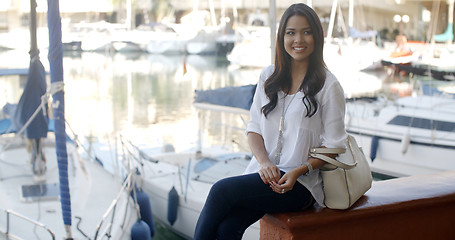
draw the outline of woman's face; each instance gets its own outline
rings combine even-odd
[[[309,57],[314,50],[314,40],[311,27],[307,20],[305,16],[294,15],[289,18],[286,25],[285,29],[284,40],[284,47],[287,53],[291,56],[293,61],[300,62],[309,62]]]

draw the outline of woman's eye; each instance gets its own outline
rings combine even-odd
[[[312,31],[304,31],[304,34],[307,35],[311,35],[312,33]]]
[[[295,33],[292,31],[287,31],[286,34],[289,35],[293,35]]]

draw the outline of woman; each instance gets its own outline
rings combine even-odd
[[[301,210],[312,205],[314,199],[319,205],[324,206],[323,200],[322,181],[318,170],[325,162],[308,156],[311,147],[344,147],[344,141],[347,136],[344,125],[345,100],[343,91],[337,79],[327,70],[323,58],[323,30],[317,14],[305,4],[293,4],[285,11],[281,19],[277,38],[275,64],[264,69],[261,74],[250,111],[250,119],[246,131],[250,147],[254,156],[246,170],[244,175],[223,179],[213,185],[197,223],[194,240],[211,239],[241,239],[244,231],[266,213],[271,213]]]

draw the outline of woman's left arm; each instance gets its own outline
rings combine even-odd
[[[322,140],[322,146],[329,148],[336,148],[345,147],[345,141],[347,137],[345,126],[345,101],[344,92],[339,82],[333,79],[328,86],[321,92],[320,103],[321,101],[321,106],[322,134],[321,136]]]
[[[305,165],[300,166],[284,174],[277,183],[273,182],[271,183],[271,187],[275,192],[279,193],[283,193],[282,190],[285,192],[292,190],[297,180],[301,175],[306,174],[309,170],[309,166],[305,164]],[[322,167],[325,163],[325,162],[319,159],[313,158],[309,158],[308,160],[308,164],[310,164],[313,170]]]

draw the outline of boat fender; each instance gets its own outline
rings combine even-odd
[[[132,226],[131,231],[131,239],[134,240],[152,240],[150,228],[146,222],[142,220],[139,220]]]
[[[373,136],[371,141],[370,156],[371,160],[374,161],[377,155],[377,151],[379,143],[379,137],[377,136]]]
[[[402,139],[401,142],[401,152],[403,155],[406,154],[407,151],[410,143],[410,135],[411,134],[407,133],[405,134],[404,134]]]
[[[177,218],[177,212],[179,197],[177,192],[175,188],[173,186],[168,195],[168,211],[167,218],[172,227]]]
[[[141,191],[136,191],[137,201],[140,211],[141,219],[149,226],[150,236],[153,237],[155,233],[155,227],[152,213],[152,209],[150,204],[150,200],[148,196],[145,192]]]
[[[95,155],[95,160],[99,165],[100,163],[100,166],[104,167],[104,165],[101,159],[100,159],[96,156]]]

